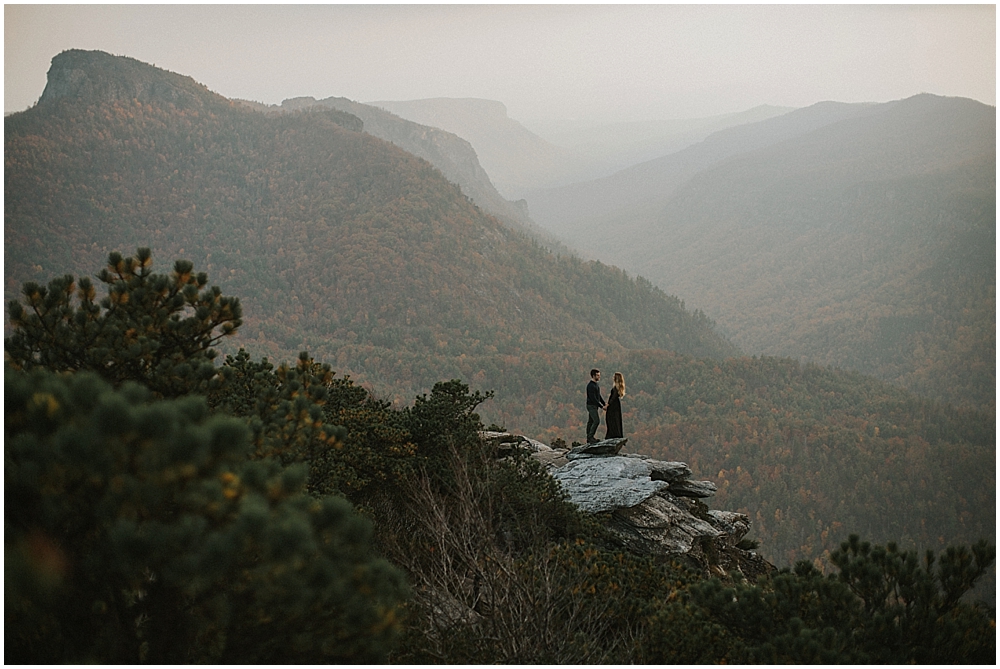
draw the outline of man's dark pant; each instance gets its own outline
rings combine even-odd
[[[599,407],[596,405],[587,404],[588,415],[587,432],[587,441],[588,443],[596,439],[596,433],[600,424]]]

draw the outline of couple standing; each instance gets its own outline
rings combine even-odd
[[[607,404],[603,399],[598,383],[602,373],[597,369],[591,369],[591,380],[587,386],[587,409],[588,413],[587,434],[587,443],[597,443],[596,433],[600,423],[599,409],[604,408],[606,412],[606,432],[605,439],[623,437],[622,411],[620,399],[625,396],[625,384],[623,375],[619,372],[615,372],[613,378],[613,386]]]

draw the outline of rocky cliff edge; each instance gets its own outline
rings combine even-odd
[[[482,432],[482,438],[497,445],[501,453],[523,448],[544,466],[566,492],[570,501],[582,511],[600,517],[627,550],[640,554],[677,557],[710,575],[725,577],[738,573],[751,582],[777,568],[755,553],[744,539],[752,524],[747,515],[731,511],[711,510],[700,500],[713,496],[717,489],[713,482],[692,480],[692,472],[686,463],[655,460],[641,454],[621,452],[628,438],[611,439],[571,448],[555,448],[524,436],[503,432]]]

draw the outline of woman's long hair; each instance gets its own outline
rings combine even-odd
[[[623,374],[619,372],[615,372],[613,376],[613,385],[618,391],[620,397],[625,397],[625,382]]]

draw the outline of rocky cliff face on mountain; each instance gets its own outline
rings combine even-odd
[[[79,50],[64,51],[53,58],[47,78],[47,84],[39,100],[39,105],[63,98],[83,98],[96,101],[137,100],[144,103],[154,100],[170,102],[180,109],[201,109],[208,100],[228,104],[225,98],[210,91],[190,77],[159,70],[152,76],[149,65],[131,58],[113,56],[104,52]]]
[[[529,451],[561,485],[571,501],[582,511],[600,517],[627,550],[640,554],[679,558],[709,575],[725,577],[737,572],[750,581],[776,570],[774,566],[748,548],[744,538],[752,525],[748,515],[731,511],[711,510],[700,500],[715,495],[716,487],[713,482],[691,480],[692,472],[686,463],[655,460],[640,454],[620,454],[628,438],[611,439],[571,448],[554,448],[533,439],[502,432],[484,432],[482,438],[499,444],[500,452],[522,449]]]
[[[522,224],[528,222],[524,208],[504,199],[496,190],[469,142],[449,132],[403,119],[387,111],[340,97],[332,97],[320,100],[309,97],[301,97],[283,101],[280,109],[299,109],[314,106],[328,107],[351,113],[363,121],[365,131],[374,136],[388,141],[429,162],[439,169],[448,180],[459,185],[464,193],[485,211],[505,220]]]
[[[451,132],[405,119],[381,108],[357,102],[341,97],[331,97],[319,100],[308,95],[285,100],[279,105],[266,105],[245,101],[239,101],[259,111],[293,111],[321,107],[335,110],[354,116],[362,122],[364,132],[389,142],[431,163],[450,181],[460,187],[463,193],[485,212],[496,217],[509,226],[526,231],[549,247],[563,247],[558,241],[531,220],[524,200],[514,201],[505,199],[497,190],[481,164],[477,153],[468,141]]]
[[[435,98],[430,99],[403,101],[378,101],[368,103],[411,121],[443,129],[469,141],[476,150],[480,163],[489,174],[498,191],[506,197],[520,198],[538,188],[547,188],[582,180],[587,173],[587,162],[570,150],[551,144],[508,116],[506,105],[498,101],[469,98]]]

